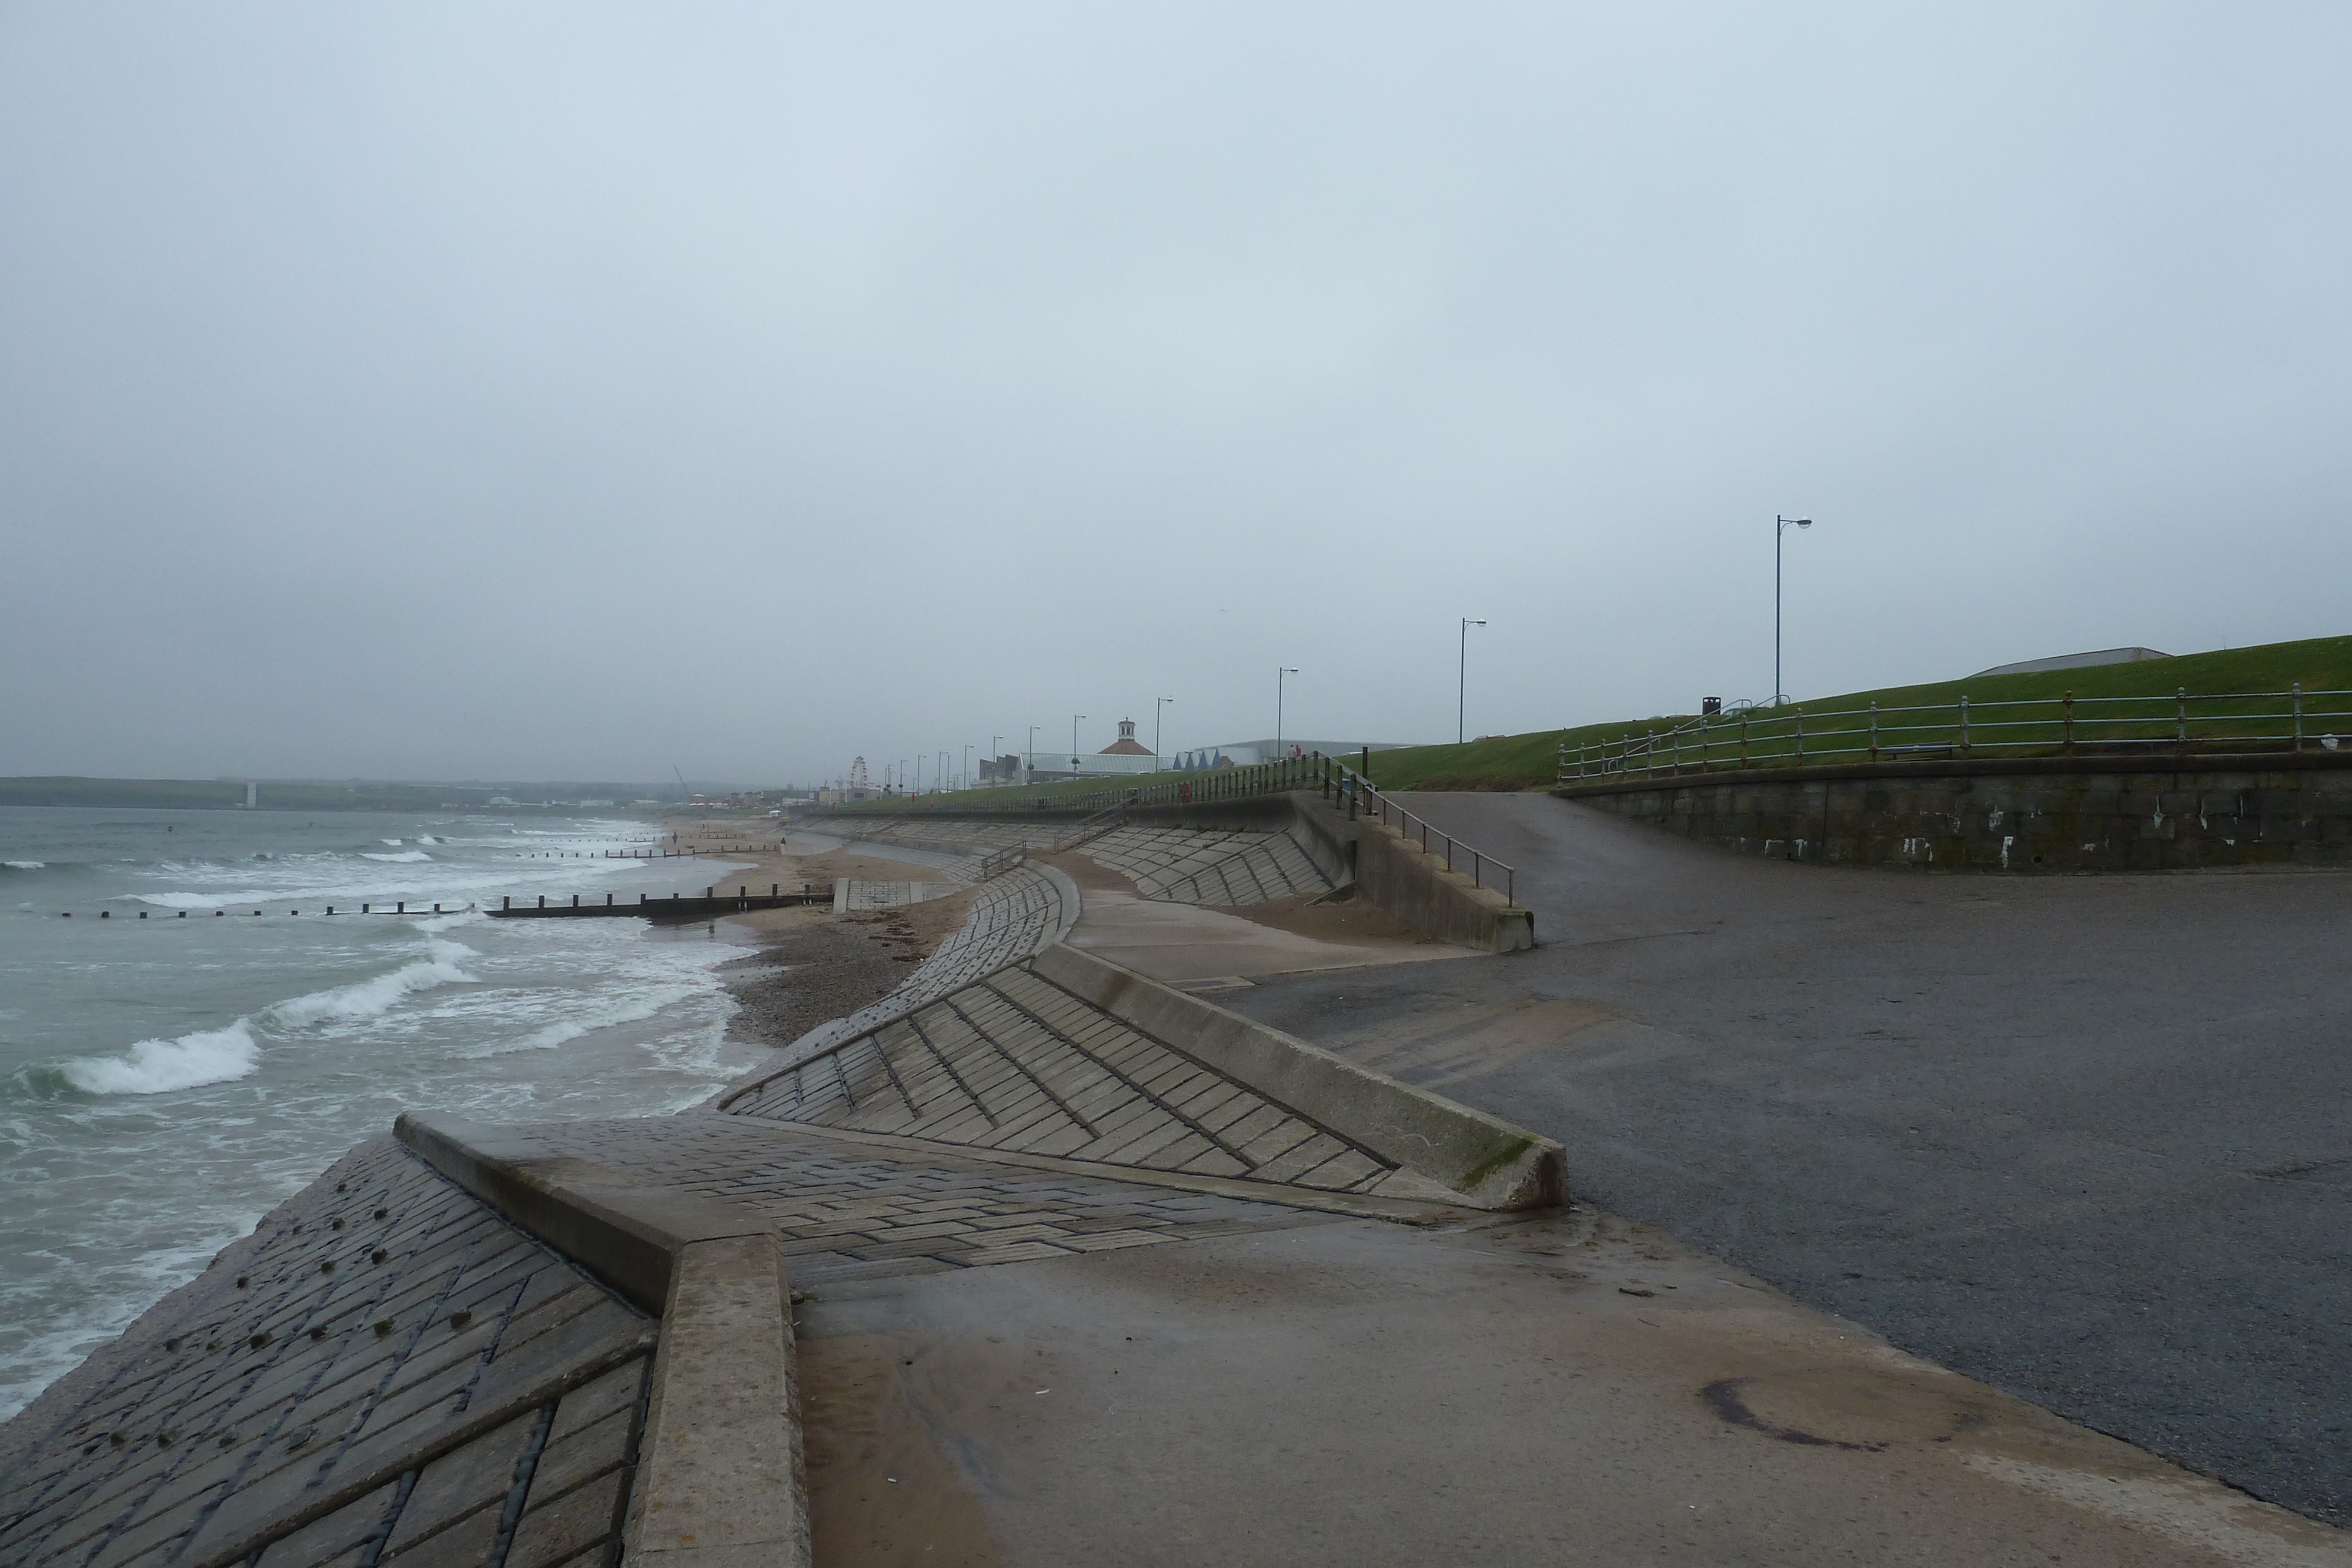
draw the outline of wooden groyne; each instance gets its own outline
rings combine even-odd
[[[567,902],[551,903],[543,894],[528,904],[517,905],[511,896],[502,898],[500,907],[488,911],[492,918],[629,916],[667,921],[701,919],[751,911],[815,904],[832,905],[835,898],[834,889],[805,883],[801,890],[785,892],[781,883],[772,883],[769,892],[761,895],[745,884],[729,895],[711,886],[699,896],[672,894],[665,897],[641,894],[635,904],[619,903],[614,894],[607,893],[601,903],[583,901],[582,894],[572,894]]]

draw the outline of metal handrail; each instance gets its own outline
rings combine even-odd
[[[2352,690],[2306,690],[2298,682],[2285,691],[2192,694],[2183,687],[2169,695],[2027,698],[1973,701],[1964,694],[1953,704],[1866,706],[1835,710],[1764,709],[1681,721],[1665,729],[1579,744],[1572,760],[1566,742],[1560,745],[1558,778],[1561,784],[1625,776],[1670,775],[1861,757],[1873,766],[1930,755],[1969,757],[1979,753],[2116,754],[2166,748],[2178,752],[2227,750],[2352,749]]]
[[[1327,796],[1338,803],[1344,799],[1352,818],[1360,810],[1369,816],[1376,806],[1381,826],[1393,828],[1409,846],[1414,842],[1413,828],[1419,828],[1419,849],[1425,854],[1433,853],[1429,841],[1433,833],[1444,842],[1446,871],[1454,872],[1456,852],[1467,852],[1472,861],[1473,885],[1482,887],[1486,869],[1490,867],[1505,873],[1507,905],[1516,907],[1516,868],[1456,839],[1381,793],[1367,779],[1334,760],[1326,788]]]

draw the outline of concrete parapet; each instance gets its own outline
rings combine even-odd
[[[804,1568],[810,1559],[803,1463],[796,1404],[788,1285],[772,1221],[750,1207],[671,1187],[639,1184],[593,1161],[549,1154],[528,1139],[495,1126],[412,1112],[395,1123],[396,1136],[435,1169],[521,1228],[662,1316],[637,1486],[634,1492],[624,1562],[635,1568]]]
[[[1374,1192],[1382,1196],[1435,1198],[1485,1209],[1538,1208],[1565,1201],[1566,1183],[1562,1146],[1502,1121],[1355,1065],[1312,1045],[1081,950],[1057,943],[1030,961],[1033,970],[1139,1030],[1175,1046],[1219,1072],[1314,1119],[1401,1167]]]
[[[2088,757],[1788,768],[1576,784],[1554,791],[1561,797],[1744,852],[1830,863],[2024,873],[2182,870],[2231,866],[2352,867],[2352,752],[2242,758],[2200,757],[2189,766],[2167,767],[2149,758]]]
[[[808,1568],[811,1551],[789,1301],[782,1254],[771,1234],[693,1241],[680,1248],[663,1318],[623,1568]]]
[[[539,1145],[501,1127],[439,1114],[409,1112],[395,1122],[395,1137],[446,1177],[551,1247],[603,1279],[642,1309],[658,1314],[670,1296],[677,1254],[690,1243],[771,1234],[772,1227],[751,1209],[669,1188],[636,1185],[593,1162],[546,1154]]]

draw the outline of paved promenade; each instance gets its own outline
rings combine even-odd
[[[2336,873],[2154,874],[2027,879],[1816,868],[1736,856],[1543,795],[1428,795],[1412,806],[1515,865],[1544,946],[1504,960],[1269,979],[1221,1003],[1566,1142],[1580,1195],[1748,1267],[1811,1304],[1859,1320],[1908,1348],[2321,1519],[2352,1518],[2352,1145],[2342,1113],[2352,1089],[2352,878]]]

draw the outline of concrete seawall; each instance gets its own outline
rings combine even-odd
[[[784,1264],[772,1221],[747,1207],[644,1182],[578,1157],[554,1156],[496,1126],[411,1113],[395,1124],[397,1138],[447,1179],[659,1317],[661,1322],[626,1528],[626,1568],[730,1568],[747,1563],[804,1568],[810,1560],[806,1492]]]
[[[1900,1353],[1855,1326],[1797,1308],[1759,1281],[1642,1227],[1565,1203],[1557,1143],[1181,989],[1087,948],[1080,903],[1248,925],[1234,911],[1272,904],[1291,914],[1353,880],[1427,920],[1486,921],[1496,942],[1528,925],[1394,832],[1334,810],[1311,794],[1106,825],[1063,866],[988,860],[963,924],[890,997],[807,1033],[708,1104],[678,1114],[510,1126],[404,1115],[0,1431],[0,1561],[10,1568],[806,1568],[809,1563],[2066,1561],[2087,1568],[2352,1566],[2335,1535]],[[928,849],[873,829],[875,847],[972,884],[986,859],[1067,833],[1067,824],[925,821]],[[1540,953],[1506,966],[1449,950],[1447,995],[1478,981],[1520,988]],[[1320,974],[1353,991],[1381,971],[1361,962],[1269,974]],[[1435,1019],[1451,1050],[1485,1054],[1451,1008]]]
[[[890,998],[806,1036],[784,1056],[803,1065],[736,1090],[725,1113],[509,1128],[413,1113],[341,1163],[0,1431],[0,1562],[59,1568],[804,1568],[812,1549],[788,1259],[794,1273],[834,1283],[1118,1251],[1362,1217],[1431,1224],[1562,1200],[1560,1147],[1065,946],[1082,894],[1059,869],[991,860],[994,846],[946,826],[933,859],[959,880],[991,870],[963,924]],[[1325,887],[1345,865],[1332,841],[1274,832],[1129,833],[1118,850],[1198,900],[1237,895],[1228,883]]]
[[[1520,950],[1534,946],[1533,913],[1461,873],[1446,870],[1442,855],[1423,851],[1415,841],[1368,817],[1351,817],[1315,792],[1300,791],[1191,805],[1139,807],[1128,814],[1131,822],[1207,830],[1242,828],[1287,835],[1336,886],[1354,885],[1365,898],[1419,933],[1439,941],[1496,954]]]
[[[2063,758],[1748,770],[1741,773],[1569,784],[1553,792],[1560,797],[1741,852],[1828,863],[2024,873],[2184,870],[2237,866],[2352,867],[2352,753],[2321,752],[2251,758],[2208,757],[2170,768],[2143,758]]]

